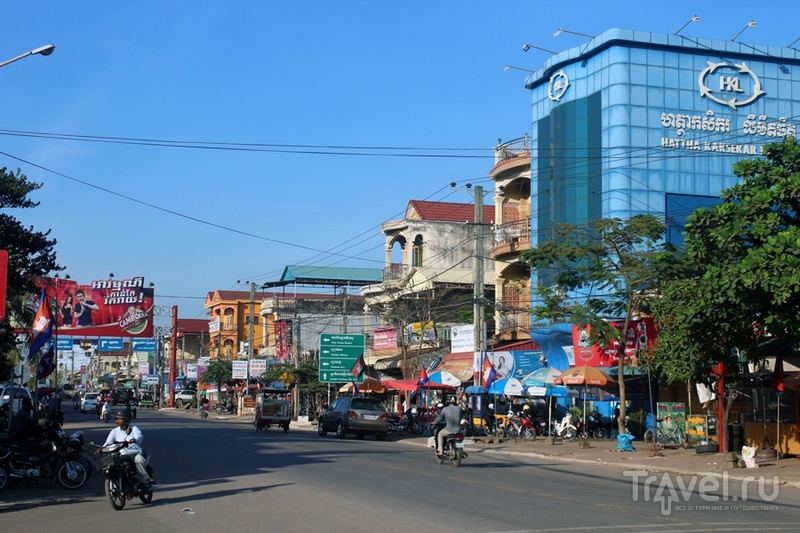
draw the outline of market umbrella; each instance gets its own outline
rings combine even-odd
[[[616,381],[607,374],[598,368],[586,366],[581,366],[572,368],[560,374],[554,381],[555,384],[593,386],[604,387],[616,384]]]
[[[434,372],[429,375],[429,382],[438,383],[451,386],[456,387],[460,386],[462,382],[455,375],[447,371],[443,370],[441,371]]]
[[[547,397],[548,407],[548,433],[552,425],[552,397],[568,397],[569,392],[566,386],[555,384],[555,379],[563,373],[559,370],[552,367],[542,367],[528,374],[521,380],[529,396],[542,396]]]
[[[597,368],[588,366],[582,366],[569,369],[558,376],[554,380],[556,384],[573,385],[582,385],[588,389],[589,386],[604,387],[615,385],[616,381],[601,370]],[[586,394],[584,394],[583,409],[584,427],[585,429],[586,405]]]
[[[524,388],[521,381],[519,379],[511,377],[497,379],[491,383],[487,392],[496,395],[519,396],[524,395]]]

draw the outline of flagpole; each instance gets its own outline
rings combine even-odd
[[[780,468],[781,443],[780,428],[780,413],[781,395],[779,392],[777,395],[777,432],[776,443],[778,448],[776,452],[776,468]]]

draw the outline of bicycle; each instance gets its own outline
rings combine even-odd
[[[672,417],[658,419],[657,426],[649,428],[644,432],[644,441],[646,445],[655,449],[663,449],[666,444],[676,444],[684,448],[688,448],[689,444],[686,435],[680,425],[674,422]],[[669,429],[666,427],[669,423],[673,426]]]

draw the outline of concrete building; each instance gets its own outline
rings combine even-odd
[[[669,241],[682,244],[681,232],[688,215],[699,207],[717,204],[721,191],[737,183],[731,167],[739,159],[759,156],[762,145],[795,135],[800,118],[800,53],[795,49],[611,28],[577,47],[555,54],[525,80],[525,88],[530,91],[532,111],[531,138],[498,145],[496,164],[490,175],[497,184],[498,237],[491,256],[498,259],[498,294],[509,310],[523,307],[524,298],[515,300],[518,288],[528,295],[538,279],[514,260],[522,249],[544,242],[553,226],[560,223],[580,224],[614,216],[623,220],[644,212],[666,218]],[[570,365],[571,329],[569,324],[533,324],[529,335],[544,351],[552,367],[565,368]]]

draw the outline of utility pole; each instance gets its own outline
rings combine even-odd
[[[250,366],[252,362],[254,354],[255,304],[255,292],[256,286],[254,282],[250,282],[250,299],[249,322],[249,330],[248,334],[249,338],[247,356],[248,354],[247,381],[246,379],[247,386],[246,395],[250,395]]]
[[[474,321],[474,350],[480,353],[480,364],[483,364],[483,341],[484,319],[484,246],[483,207],[483,186],[476,186],[474,191],[475,209],[475,269],[473,305]]]

